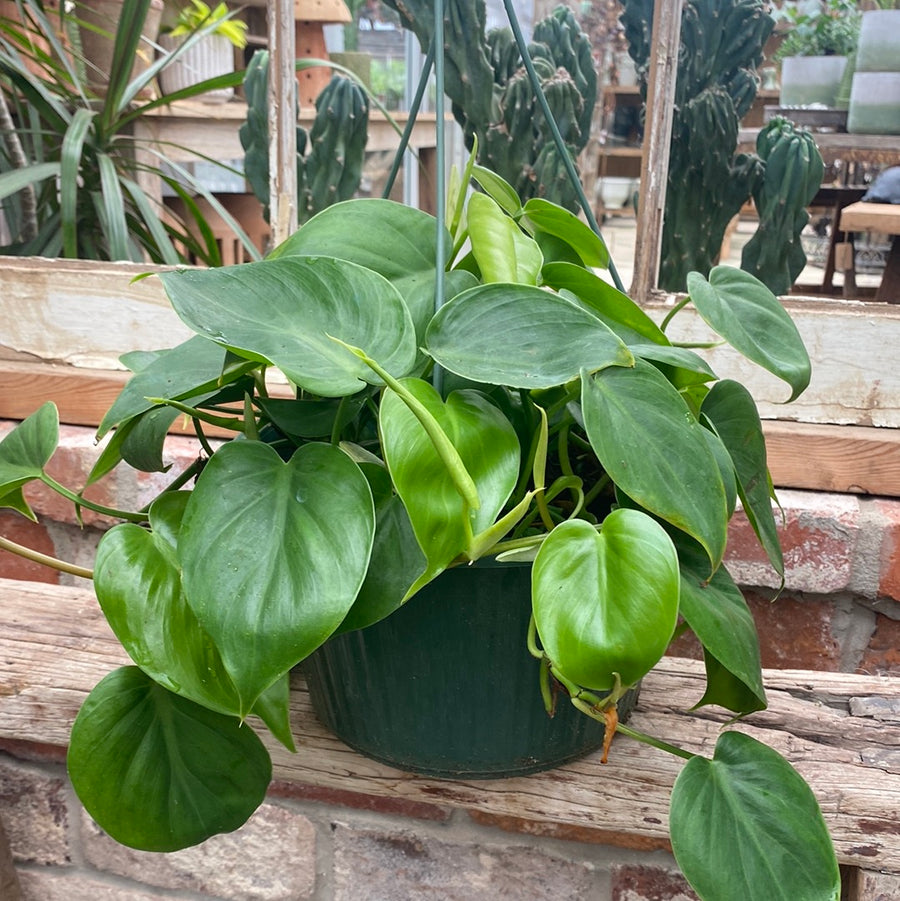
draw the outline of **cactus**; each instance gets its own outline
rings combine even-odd
[[[759,228],[743,249],[741,268],[757,276],[776,294],[786,294],[806,263],[806,255],[800,243],[800,235],[809,218],[807,207],[819,189],[824,171],[822,159],[811,136],[805,132],[798,132],[790,122],[776,117],[761,131],[757,141],[757,154],[765,164],[765,175],[758,180],[752,193],[759,216]]]
[[[477,137],[479,162],[497,172],[515,187],[523,202],[533,196],[544,197],[574,210],[578,206],[574,190],[560,174],[565,168],[557,150],[549,150],[550,134],[512,34],[508,28],[486,31],[484,0],[447,0],[445,24],[445,88],[454,116],[463,129],[466,145],[471,150]],[[541,86],[573,161],[587,143],[598,84],[589,41],[568,8],[561,6],[535,27],[529,50],[541,82]],[[433,31],[433,0],[386,0],[400,15],[402,23],[417,36],[424,49],[430,44]]]
[[[310,134],[302,127],[297,127],[298,223],[302,224],[317,212],[338,201],[352,197],[359,187],[367,137],[368,101],[364,91],[351,79],[336,74],[316,98],[316,114]],[[245,175],[253,192],[262,203],[267,222],[269,215],[268,52],[256,51],[248,66],[244,80],[244,89],[247,102],[247,119],[240,129],[240,139],[245,152]]]
[[[727,225],[752,195],[760,215],[760,226],[743,257],[744,267],[758,276],[776,293],[785,293],[806,261],[798,235],[808,218],[805,208],[817,189],[822,175],[822,161],[809,135],[797,133],[789,123],[764,129],[758,154],[735,154],[740,120],[750,109],[757,91],[756,68],[762,60],[762,49],[774,25],[763,0],[687,0],[684,6],[661,252],[659,285],[668,290],[685,290],[688,271],[708,272],[717,259]],[[623,26],[644,91],[650,56],[653,0],[624,0]]]

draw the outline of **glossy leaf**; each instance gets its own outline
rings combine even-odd
[[[681,614],[701,643],[707,656],[707,691],[697,706],[716,704],[738,713],[745,713],[766,708],[766,697],[762,679],[759,642],[755,623],[743,595],[723,565],[709,578],[708,561],[702,548],[683,536],[676,536],[681,575]]]
[[[477,382],[523,388],[545,388],[562,384],[577,376],[582,368],[590,370],[631,365],[633,357],[623,342],[598,318],[558,295],[531,286],[487,285],[464,292],[442,308],[435,316],[426,333],[426,350],[446,369]]]
[[[535,622],[545,653],[564,675],[583,687],[605,691],[613,687],[616,672],[624,685],[631,685],[644,676],[658,661],[665,652],[676,625],[679,602],[678,560],[672,542],[662,527],[649,516],[634,510],[618,509],[607,516],[600,531],[583,520],[569,520],[556,527],[543,542],[533,565],[532,591]]]
[[[384,455],[397,491],[405,506],[418,541],[427,559],[427,568],[410,589],[409,595],[433,578],[458,556],[468,550],[473,536],[491,525],[514,489],[519,473],[520,460],[519,445],[514,429],[498,409],[479,392],[468,390],[452,392],[444,403],[433,387],[425,381],[406,379],[403,384],[434,418],[455,447],[477,490],[481,506],[477,509],[467,508],[448,469],[425,430],[404,401],[393,391],[385,392],[380,408],[379,427]]]
[[[156,406],[146,398],[180,399],[216,390],[220,385],[225,367],[226,355],[222,348],[204,337],[196,336],[169,350],[155,352],[152,360],[141,356],[142,365],[127,383],[101,421],[97,434],[100,439],[113,427]],[[234,379],[256,364],[245,362],[230,369],[226,380]]]
[[[725,380],[713,386],[703,403],[700,411],[709,419],[732,459],[738,482],[738,488],[745,513],[772,565],[783,579],[784,573],[784,561],[773,510],[771,483],[768,471],[765,440],[756,404],[745,387],[733,380]]]
[[[694,537],[705,548],[711,564],[708,575],[718,566],[724,553],[728,513],[726,492],[718,464],[703,429],[678,392],[654,366],[639,359],[633,369],[611,367],[583,378],[582,407],[586,431],[599,461],[616,485],[646,510]]]
[[[520,199],[514,188],[500,176],[491,170],[475,164],[472,171],[473,178],[484,191],[510,215],[517,215],[522,208]]]
[[[540,198],[531,198],[525,204],[523,210],[528,222],[538,231],[549,234],[562,240],[574,250],[586,267],[607,268],[609,264],[609,252],[602,239],[585,223],[570,211],[558,205]]]
[[[408,206],[377,198],[358,198],[329,206],[313,217],[269,255],[270,260],[293,256],[329,256],[358,264],[379,274],[394,284],[404,298],[424,284],[433,284],[437,265],[436,250],[437,221],[433,216]],[[450,235],[445,233],[447,249],[451,246]]]
[[[786,382],[792,390],[789,402],[799,396],[809,384],[811,373],[810,359],[794,322],[774,294],[752,275],[739,269],[717,265],[711,270],[708,281],[698,272],[689,273],[687,280],[688,293],[702,318],[740,353]]]
[[[416,341],[411,317],[398,291],[379,274],[347,261],[324,257],[286,257],[275,260],[211,269],[184,269],[160,274],[176,312],[193,330],[249,359],[272,363],[297,385],[313,393],[326,396],[354,394],[378,378],[361,360],[332,340],[332,336],[364,350],[393,375],[404,376],[415,363]]]
[[[59,431],[58,410],[52,402],[47,402],[20,423],[0,441],[0,507],[9,507],[20,511],[32,519],[37,519],[21,492],[22,486],[40,477],[57,447]]]
[[[533,239],[524,233],[510,216],[505,213],[496,202],[486,195],[475,193],[469,200],[467,211],[469,238],[473,254],[478,264],[484,283],[509,283],[535,285],[543,262],[541,251]]]
[[[656,365],[676,388],[680,389],[695,385],[703,385],[718,378],[706,361],[691,349],[668,346],[640,344],[631,346],[632,352],[638,357]]]
[[[217,647],[240,696],[242,713],[248,712],[258,696],[289,669],[319,646],[344,619],[358,592],[367,568],[374,532],[374,513],[371,493],[364,476],[344,452],[330,445],[310,444],[302,447],[285,463],[273,449],[259,442],[235,441],[218,450],[201,473],[188,504],[178,540],[186,599]]]
[[[271,777],[271,763],[267,752],[254,731],[234,717],[223,716],[167,691],[135,667],[124,667],[109,674],[89,694],[73,724],[68,755],[68,767],[73,787],[86,809],[103,830],[119,843],[146,851],[174,851],[198,843],[217,833],[233,831],[244,823],[263,800]]]
[[[713,760],[698,756],[690,759],[676,780],[671,797],[670,830],[673,852],[683,873],[703,901],[734,901],[737,886],[742,901],[839,901],[840,879],[837,859],[820,809],[807,783],[780,754],[747,735],[732,730],[719,736]]]
[[[656,323],[630,298],[594,273],[582,267],[565,262],[551,262],[543,266],[542,275],[544,283],[558,290],[567,290],[576,295],[580,304],[597,316],[628,344],[648,342],[668,346],[669,341]]]

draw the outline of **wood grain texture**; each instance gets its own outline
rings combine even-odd
[[[544,774],[501,780],[458,782],[413,776],[361,757],[332,736],[314,718],[302,678],[293,682],[292,719],[299,749],[293,756],[269,740],[277,779],[373,795],[450,805],[499,816],[581,827],[608,834],[666,840],[669,791],[683,761],[620,736],[615,740],[609,764],[602,766],[596,754]],[[822,807],[842,863],[900,873],[900,720],[896,699],[900,696],[900,679],[833,673],[766,670],[770,707],[735,726],[779,749],[810,782]],[[111,669],[127,662],[89,590],[0,580],[0,737],[64,746],[79,705],[90,688]],[[639,705],[630,722],[634,728],[663,737],[696,752],[710,754],[728,716],[713,709],[686,712],[702,695],[702,663],[668,657],[644,681]]]

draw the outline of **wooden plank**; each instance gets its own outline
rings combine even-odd
[[[682,1],[655,4],[653,15],[650,65],[648,76],[645,118],[646,122],[641,169],[641,199],[637,214],[634,273],[631,289],[633,296],[643,297],[656,287],[659,269],[670,149],[681,25]]]
[[[784,487],[900,497],[900,430],[824,425],[778,421],[763,421],[763,429],[766,439],[770,472],[776,487]]]
[[[839,229],[845,232],[873,231],[890,235],[900,234],[900,207],[894,204],[874,203],[860,201],[846,206],[841,212]]]
[[[666,843],[668,796],[682,760],[620,737],[615,741],[609,764],[601,765],[596,754],[542,775],[487,781],[448,781],[410,775],[361,757],[332,736],[315,720],[303,682],[297,677],[292,684],[292,715],[299,751],[293,756],[266,738],[273,755],[276,779],[367,794],[444,804],[498,815],[595,829],[602,840],[634,845],[634,838]],[[779,749],[811,783],[822,807],[842,863],[900,873],[900,695],[900,678],[833,673],[766,670],[770,707],[735,726]],[[107,626],[90,590],[26,582],[0,581],[0,737],[65,746],[74,716],[87,691],[109,671],[127,660]],[[728,717],[714,708],[686,713],[702,694],[703,666],[698,662],[667,657],[645,680],[632,726],[708,755]]]

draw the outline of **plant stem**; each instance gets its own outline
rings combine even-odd
[[[93,579],[93,571],[41,553],[0,536],[0,548],[23,558],[65,573],[88,579]]]
[[[684,749],[680,748],[619,723],[616,730],[627,736],[651,746],[687,760],[691,759],[697,755]]]
[[[146,522],[146,516],[139,512],[126,511],[108,507],[89,500],[79,495],[57,482],[44,472],[39,478],[49,487],[70,501],[78,507],[83,507],[102,515],[137,523]]]
[[[690,296],[686,296],[674,305],[672,309],[667,313],[660,325],[660,330],[664,332],[675,315],[688,304],[691,300]]]
[[[204,459],[199,457],[192,463],[162,491],[138,512],[146,514],[154,502],[164,495],[179,489],[199,473],[205,463]]]

